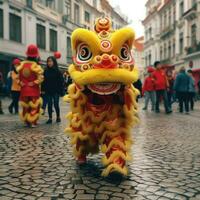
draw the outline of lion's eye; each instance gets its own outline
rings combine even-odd
[[[131,55],[128,45],[124,44],[121,49],[120,54],[120,59],[123,61],[129,61],[131,59]]]
[[[89,46],[86,44],[82,43],[78,45],[77,50],[77,60],[80,62],[85,62],[89,61],[92,57],[92,52],[90,50]]]

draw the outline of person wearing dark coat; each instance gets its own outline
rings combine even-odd
[[[190,78],[189,87],[188,102],[189,100],[189,107],[193,112],[194,108],[194,100],[196,93],[195,82],[192,72],[192,70],[189,70],[187,71]]]
[[[44,92],[47,97],[48,105],[48,112],[49,118],[47,122],[45,123],[50,124],[52,123],[52,112],[53,112],[52,108],[54,104],[54,106],[56,113],[56,121],[57,123],[61,122],[60,113],[59,101],[59,97],[63,95],[63,89],[64,91],[63,85],[64,82],[63,77],[61,72],[59,71],[57,62],[55,57],[52,56],[47,58],[47,67],[44,72],[44,81],[42,87]]]
[[[183,66],[180,70],[180,72],[177,76],[175,80],[174,87],[174,91],[175,89],[179,102],[179,109],[180,113],[183,113],[183,107],[184,105],[185,109],[186,114],[189,114],[189,101],[188,97],[189,91],[190,78],[186,73],[186,71],[184,67]]]
[[[139,90],[140,94],[140,95],[137,96],[136,101],[138,102],[139,99],[142,95],[142,82],[139,78],[137,81],[133,83],[133,85],[135,88]]]

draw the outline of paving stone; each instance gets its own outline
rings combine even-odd
[[[91,200],[95,199],[95,195],[89,194],[78,194],[75,199],[80,200]]]
[[[95,198],[97,200],[108,200],[109,198],[109,196],[105,194],[97,194]]]
[[[169,116],[162,113],[157,115],[153,113],[140,111],[141,124],[133,129],[132,134],[135,142],[132,149],[133,159],[129,164],[129,176],[120,180],[115,181],[99,177],[103,167],[100,161],[103,154],[89,156],[87,166],[82,168],[76,165],[69,139],[63,132],[65,126],[64,119],[62,124],[43,125],[47,119],[46,116],[42,118],[39,126],[35,129],[24,128],[19,120],[17,116],[5,114],[0,116],[0,200],[32,199],[47,200],[72,199],[101,199],[126,200],[130,199],[139,200],[165,200],[169,199],[178,200],[189,200],[200,199],[200,163],[199,159],[200,145],[199,129],[200,109],[200,104],[198,103],[197,109],[189,115],[180,115],[176,112]],[[70,107],[62,105],[62,114],[67,113]],[[7,108],[8,103],[4,102]]]

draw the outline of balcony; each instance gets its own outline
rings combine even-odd
[[[190,47],[186,48],[186,52],[188,56],[189,55],[200,51],[200,41],[199,43],[192,47]]]
[[[171,63],[171,59],[170,58],[166,58],[166,59],[161,60],[162,64],[170,64]]]
[[[84,28],[84,25],[80,23],[76,23],[74,22],[70,19],[69,18],[67,15],[63,15],[62,18],[62,24],[68,28],[71,32],[75,29],[78,28]]]
[[[196,4],[192,4],[194,5],[187,11],[183,14],[183,17],[188,20],[194,20],[192,19],[196,18],[197,14],[197,3],[194,3]]]
[[[153,37],[149,38],[149,39],[145,41],[144,45],[146,48],[150,46],[154,43],[154,38]]]
[[[161,31],[160,36],[162,39],[168,36],[172,33],[174,32],[176,24],[175,23],[166,27]]]

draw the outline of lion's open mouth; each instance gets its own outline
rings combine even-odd
[[[98,84],[91,84],[87,86],[89,90],[90,90],[94,93],[96,93],[102,95],[108,95],[116,93],[121,87],[121,84],[117,83],[100,83]]]

